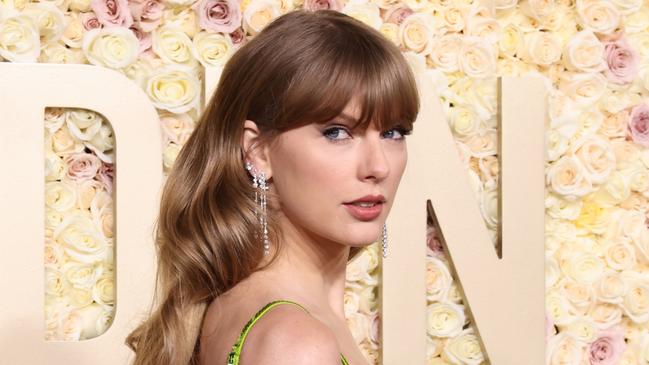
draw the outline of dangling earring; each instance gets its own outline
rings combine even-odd
[[[385,222],[383,226],[382,237],[382,254],[383,258],[387,258],[387,251],[388,245],[387,230]]]
[[[256,237],[262,236],[264,249],[264,255],[268,255],[270,251],[268,234],[266,210],[266,192],[268,188],[265,177],[265,173],[261,171],[258,175],[256,170],[250,162],[246,161],[245,168],[250,172],[253,177],[253,187],[255,190],[255,202],[256,206],[255,214],[261,226],[261,234]]]

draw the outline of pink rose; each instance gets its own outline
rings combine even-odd
[[[326,10],[327,9],[339,11],[342,10],[342,4],[337,0],[304,0],[304,9],[308,11]]]
[[[426,235],[427,241],[427,245],[434,254],[438,256],[443,256],[444,254],[443,246],[438,238],[436,233],[436,229],[432,225],[428,225],[427,228]]]
[[[413,10],[402,4],[398,4],[386,10],[385,14],[384,14],[383,18],[385,22],[393,23],[399,25],[403,22],[404,19],[413,14]]]
[[[244,44],[246,41],[246,33],[241,26],[234,31],[228,34],[232,42],[234,47],[237,48]]]
[[[200,0],[191,6],[199,16],[199,26],[206,31],[228,33],[235,31],[242,24],[242,16],[238,1],[233,0]]]
[[[628,129],[632,139],[634,142],[645,147],[649,147],[649,105],[645,104],[641,104],[632,108],[630,117],[628,120]]]
[[[140,29],[135,25],[134,25],[129,28],[134,34],[138,40],[140,45],[139,50],[140,54],[151,48],[152,44],[152,37],[151,33],[145,32],[141,29]]]
[[[79,14],[79,18],[85,30],[88,31],[92,29],[98,28],[102,28],[103,26],[98,20],[97,15],[93,12],[88,12],[86,13],[81,13]]]
[[[98,157],[93,154],[87,153],[76,153],[70,155],[65,158],[66,168],[66,176],[73,181],[80,182],[92,179],[96,176],[101,166],[101,162]]]
[[[145,32],[152,32],[162,21],[163,12],[165,8],[164,4],[157,0],[129,0],[129,7],[132,15],[135,21],[138,22],[140,29]]]
[[[609,80],[615,83],[622,84],[632,81],[637,74],[639,69],[637,55],[626,41],[625,39],[622,38],[610,41],[604,43],[604,57],[608,67],[606,74]]]
[[[626,344],[624,340],[624,332],[622,328],[618,326],[600,332],[597,339],[589,346],[588,353],[591,365],[614,365],[618,362],[626,348]]]
[[[116,26],[130,27],[133,23],[133,19],[129,9],[127,0],[92,0],[90,4],[92,9],[96,15],[99,22],[107,27]]]
[[[108,193],[112,193],[114,176],[114,164],[102,163],[94,179],[99,182],[102,186]]]

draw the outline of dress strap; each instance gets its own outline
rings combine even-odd
[[[267,312],[273,307],[280,304],[293,304],[298,306],[302,308],[305,312],[309,313],[307,309],[298,303],[292,301],[286,300],[277,300],[271,302],[267,304],[262,308],[247,322],[237,340],[233,346],[231,351],[228,356],[228,365],[237,365],[239,361],[240,354],[242,350],[243,344],[248,333],[254,324]]]

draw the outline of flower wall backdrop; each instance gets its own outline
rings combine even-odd
[[[547,156],[546,174],[547,364],[649,364],[649,3],[641,0],[495,0],[493,10],[474,0],[70,0],[40,1],[0,0],[0,59],[11,62],[88,63],[120,71],[142,87],[160,113],[165,146],[163,164],[168,170],[192,130],[201,108],[202,67],[221,67],[233,52],[275,18],[291,9],[335,9],[373,26],[400,47],[414,69],[434,81],[486,223],[497,245],[498,211],[497,101],[496,76],[539,74],[547,81],[549,109],[546,126]],[[100,116],[90,111],[51,109],[46,112],[46,302],[48,339],[78,340],[102,334],[110,322],[114,303],[112,256],[112,138],[110,128]],[[438,236],[431,224],[427,235],[429,364],[477,364],[486,363]],[[379,258],[374,244],[349,265],[345,305],[349,325],[369,361],[378,363],[379,316],[376,303]]]

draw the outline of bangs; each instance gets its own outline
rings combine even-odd
[[[410,67],[396,46],[379,34],[369,36],[365,33],[361,34],[350,31],[333,36],[331,43],[325,45],[315,46],[315,56],[311,59],[304,59],[303,67],[298,68],[296,74],[288,83],[288,88],[284,94],[285,99],[279,105],[284,105],[275,122],[280,131],[312,123],[325,123],[339,116],[353,98],[357,98],[360,115],[353,128],[366,129],[373,122],[379,130],[387,130],[398,126],[410,131],[418,113],[420,104],[416,83]]]

